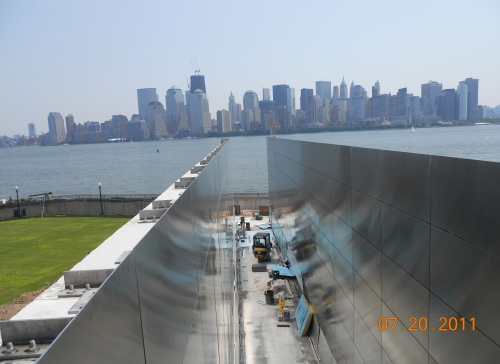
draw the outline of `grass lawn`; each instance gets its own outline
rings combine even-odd
[[[35,291],[56,280],[62,276],[64,270],[70,269],[129,220],[129,218],[99,217],[46,217],[42,218],[29,218],[4,221],[0,221],[0,305],[9,302],[23,293]]]

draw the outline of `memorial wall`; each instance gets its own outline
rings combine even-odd
[[[232,233],[226,241],[227,217],[233,203],[225,198],[229,179],[229,150],[227,144],[221,148],[187,189],[179,189],[178,199],[157,222],[147,222],[155,225],[116,269],[87,304],[65,329],[39,361],[40,364],[51,363],[148,363],[234,363],[239,361],[239,355],[233,344],[237,339],[234,316],[236,304],[233,284],[235,275]]]
[[[275,235],[283,253],[291,262],[300,284],[314,311],[317,322],[311,329],[311,338],[317,347],[324,363],[497,363],[500,359],[500,191],[500,163],[280,139],[267,138],[269,185]]]

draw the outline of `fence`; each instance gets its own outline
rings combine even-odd
[[[103,196],[101,205],[101,200],[98,195],[73,195],[80,197],[66,198],[59,197],[46,201],[44,205],[42,201],[32,201],[20,203],[20,208],[23,216],[28,217],[37,217],[51,215],[84,216],[98,216],[102,215],[109,216],[135,216],[139,210],[143,209],[155,199],[158,195],[109,195]],[[0,206],[0,220],[6,220],[15,218],[15,212],[18,209],[16,201],[12,204]],[[89,197],[81,197],[82,196],[91,196]]]

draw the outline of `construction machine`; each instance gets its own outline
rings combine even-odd
[[[271,248],[272,250],[271,236],[270,232],[259,232],[254,235],[253,240],[252,250],[254,255],[258,260],[259,263],[263,261],[271,262]]]

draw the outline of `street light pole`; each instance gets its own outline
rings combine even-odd
[[[15,186],[17,200],[18,212],[18,218],[21,218],[21,214],[20,205],[18,191],[18,186]]]
[[[101,213],[101,215],[104,215],[103,204],[102,197],[101,186],[101,182],[98,182],[99,191],[100,197]]]

